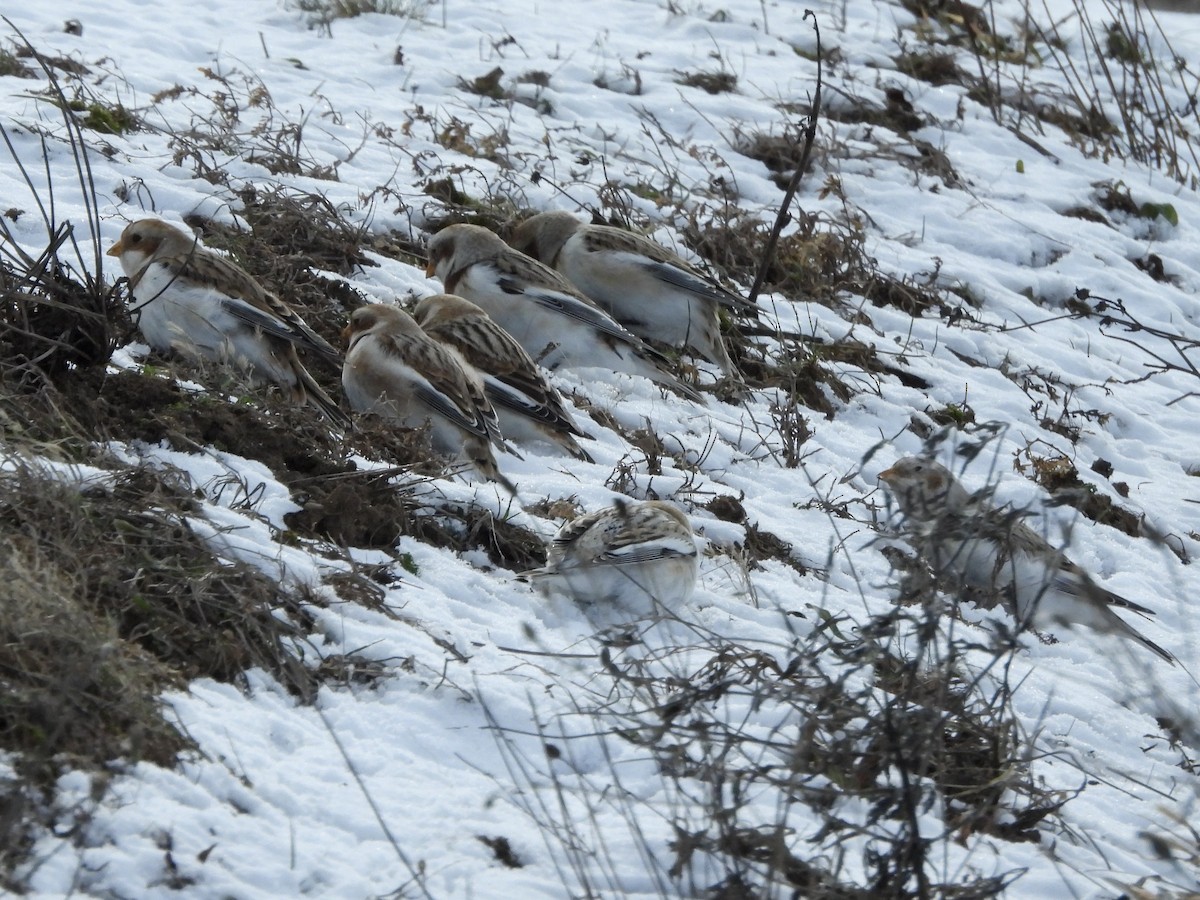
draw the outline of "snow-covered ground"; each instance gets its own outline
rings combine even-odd
[[[1077,290],[1123,301],[1141,322],[1200,339],[1200,203],[1193,192],[1148,166],[1086,157],[1052,126],[1026,144],[956,85],[936,87],[895,70],[900,43],[914,44],[916,18],[892,2],[813,2],[827,54],[825,101],[840,109],[854,96],[882,109],[887,89],[900,89],[927,123],[904,138],[879,125],[821,121],[817,168],[803,181],[797,205],[840,222],[853,209],[881,271],[970,295],[969,317],[919,316],[849,296],[837,309],[778,294],[759,299],[768,321],[830,340],[854,336],[931,386],[846,370],[857,392],[828,418],[812,411],[803,467],[780,466],[767,389],[741,403],[693,403],[626,376],[563,372],[554,378],[629,429],[649,427],[700,471],[664,459],[658,475],[619,433],[587,421],[593,465],[532,450],[500,461],[525,503],[572,498],[588,512],[620,496],[605,484],[622,461],[633,465],[630,493],[678,500],[706,545],[697,592],[682,617],[695,628],[780,654],[827,612],[861,622],[892,607],[896,583],[871,522],[884,503],[875,474],[923,445],[909,422],[956,403],[1006,427],[964,474],[973,489],[998,476],[997,500],[1039,509],[1046,532],[1107,587],[1159,613],[1137,627],[1180,658],[1169,668],[1130,644],[1081,629],[1048,644],[1027,636],[1010,675],[1037,782],[1075,795],[1035,844],[978,835],[943,843],[942,878],[1020,872],[1012,897],[1109,897],[1140,881],[1200,887],[1141,837],[1192,813],[1200,782],[1177,764],[1199,748],[1173,747],[1155,718],[1195,710],[1200,645],[1191,615],[1200,577],[1185,561],[1199,554],[1200,385],[1186,373],[1147,374],[1148,355],[1067,309]],[[782,195],[762,164],[736,151],[737,134],[784,133],[815,87],[812,28],[795,2],[497,1],[422,6],[423,16],[362,15],[314,31],[300,12],[270,0],[161,4],[59,0],[7,12],[38,51],[78,58],[96,95],[140,111],[158,131],[91,137],[113,152],[92,154],[106,249],[129,221],[152,211],[176,223],[195,211],[235,224],[240,203],[172,157],[167,131],[187,129],[225,83],[266,89],[272,109],[300,125],[305,155],[336,168],[337,180],[274,175],[247,158],[212,158],[235,182],[282,183],[320,192],[354,220],[421,239],[436,204],[421,188],[447,174],[470,196],[502,196],[526,210],[600,205],[606,178],[715,207],[713,177],[723,177],[731,203],[770,222]],[[649,897],[666,891],[639,847],[671,860],[670,795],[642,748],[584,734],[594,723],[573,715],[601,666],[583,614],[541,598],[511,572],[402,536],[393,553],[350,549],[354,562],[392,567],[383,611],[341,601],[314,610],[316,648],[384,661],[393,668],[373,689],[326,689],[306,707],[261,673],[250,673],[250,691],[206,681],[167,697],[172,714],[200,749],[171,771],[143,763],[116,777],[79,838],[43,833],[20,874],[36,895],[260,897],[299,896],[561,897],[583,893],[525,809],[548,767],[636,797],[649,809],[635,835],[615,804],[594,812],[622,894]],[[351,564],[334,547],[283,541],[289,491],[256,461],[179,447],[113,446],[118,457],[185,470],[208,498],[201,518],[222,552],[323,592],[322,578]],[[1170,545],[1083,521],[1069,506],[1041,508],[1046,493],[1011,463],[1067,456],[1085,481],[1144,519]],[[747,573],[730,551],[746,533],[703,508],[714,495],[738,496],[751,522],[789,543],[808,574],[773,560]],[[23,122],[61,131],[58,111],[29,93],[39,82],[1,78],[0,112],[23,160],[38,160],[42,148]],[[419,267],[379,255],[352,283],[375,300],[407,299],[441,290]],[[1114,212],[1105,223],[1065,213],[1096,206],[1105,182],[1176,213],[1178,221]],[[68,146],[50,141],[47,157],[59,218],[83,219]],[[506,87],[532,71],[549,75],[516,88],[542,106],[494,101],[460,87],[499,65]],[[671,211],[647,190],[625,195],[662,241],[687,254]],[[1161,14],[1176,54],[1200,65],[1200,18]],[[510,499],[485,482],[445,481],[442,493],[507,515]],[[489,723],[507,730],[543,773],[516,778]],[[455,123],[468,128],[468,145],[496,141],[498,161],[449,149],[437,138]],[[230,473],[264,487],[252,512],[230,501],[219,487]],[[712,94],[677,83],[684,72],[735,74],[736,91]],[[2,205],[34,208],[14,165],[0,166]],[[63,815],[91,795],[89,776],[69,772],[58,785]],[[945,155],[956,180],[910,164],[914,139]],[[821,821],[796,804],[787,820],[801,852]],[[32,251],[45,245],[40,220],[30,213],[10,226]],[[567,759],[547,760],[538,732],[573,735]],[[524,866],[505,868],[478,836],[505,837]],[[1066,410],[1082,432],[1077,444],[1041,424]],[[998,31],[1011,30],[1019,5],[993,3]],[[1157,282],[1133,261],[1158,256],[1168,279]],[[516,521],[547,534],[554,524],[517,511]],[[1039,375],[1055,378],[1057,398],[1038,392]],[[831,516],[817,499],[843,505],[853,518]],[[1054,2],[1047,14],[1069,20],[1071,5]],[[1102,458],[1115,470],[1107,479],[1091,469]],[[264,107],[241,110],[247,130]],[[1029,76],[1053,87],[1052,68]],[[1065,50],[1086,67],[1078,40]]]

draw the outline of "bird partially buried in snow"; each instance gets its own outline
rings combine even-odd
[[[725,375],[737,376],[721,334],[719,312],[722,307],[742,316],[756,317],[756,306],[708,280],[676,254],[640,235],[611,226],[585,224],[568,212],[541,212],[524,221],[516,230],[510,242],[514,248],[554,268],[585,295],[595,301],[623,325],[639,336],[684,348],[720,366]]]
[[[482,382],[456,352],[428,336],[407,312],[387,304],[371,304],[355,310],[344,333],[349,345],[343,368],[343,388],[352,407],[359,412],[373,412],[412,429],[429,423],[433,450],[442,455],[470,462],[481,474],[515,492],[510,482],[499,471],[491,445],[504,446],[495,411],[486,397]]]
[[[546,594],[564,594],[583,607],[590,617],[607,623],[673,612],[686,602],[693,592],[698,570],[698,550],[689,520],[678,507],[663,501],[619,501],[613,506],[579,517],[563,525],[551,543],[546,566],[524,574]]]
[[[474,303],[456,295],[441,294],[423,298],[414,308],[414,317],[423,330],[432,337],[457,351],[482,376],[485,392],[496,410],[504,438],[520,442],[539,441],[553,443],[577,458],[591,462],[591,457],[579,446],[576,437],[588,437],[575,424],[559,394],[522,346]]]
[[[447,293],[459,294],[482,308],[521,344],[536,362],[552,370],[562,367],[597,367],[647,377],[697,401],[699,395],[664,368],[667,361],[577,290],[556,271],[506,245],[495,233],[477,225],[457,224],[439,231],[429,242],[427,275],[440,277]]]
[[[296,403],[310,402],[330,419],[348,427],[349,419],[315,381],[299,360],[296,347],[312,351],[340,366],[341,355],[282,301],[262,288],[254,278],[230,260],[201,246],[196,238],[163,221],[149,218],[130,223],[107,253],[118,258],[129,281],[139,328],[151,347],[161,352],[172,351],[240,366],[258,380],[275,383]]]
[[[967,588],[985,592],[993,591],[1005,598],[1021,627],[1083,626],[1136,641],[1166,661],[1174,664],[1174,656],[1123,621],[1112,609],[1124,609],[1148,617],[1154,612],[1103,588],[1059,550],[1009,512],[995,508],[983,498],[969,494],[946,467],[932,460],[907,456],[877,476],[889,487],[915,532],[917,547],[936,572],[959,578]]]

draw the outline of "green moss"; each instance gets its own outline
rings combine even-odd
[[[93,102],[76,111],[85,112],[80,124],[84,127],[105,134],[124,134],[137,130],[140,124],[136,115],[119,103],[115,106],[109,107]],[[72,109],[77,104],[71,103]]]

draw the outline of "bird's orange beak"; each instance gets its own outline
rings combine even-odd
[[[897,475],[894,467],[885,470],[878,475],[877,479],[890,483]]]
[[[426,277],[433,277],[435,274],[436,268],[435,264],[431,258],[427,264],[425,271]]]
[[[106,253],[106,255],[116,257],[121,255],[125,249],[123,240],[118,240]]]
[[[341,331],[341,339],[343,343],[348,343],[352,335],[353,331],[351,324],[347,324]]]

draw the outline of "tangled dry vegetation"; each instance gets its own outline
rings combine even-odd
[[[940,897],[981,898],[999,895],[1017,873],[989,876],[944,873],[935,848],[940,842],[982,835],[1009,842],[1039,841],[1039,827],[1052,820],[1071,795],[1047,790],[1030,775],[1027,738],[1017,726],[1006,689],[994,692],[962,677],[962,644],[935,645],[938,618],[951,613],[930,589],[913,603],[858,629],[825,609],[790,610],[788,614],[820,622],[804,637],[766,651],[693,628],[666,648],[652,650],[636,641],[614,640],[600,655],[600,668],[573,679],[548,673],[576,702],[575,714],[539,720],[536,747],[492,724],[525,811],[562,851],[560,863],[592,897],[621,892],[618,843],[640,827],[636,800],[617,782],[605,789],[575,763],[579,735],[640,746],[658,767],[671,831],[670,853],[645,853],[649,878],[664,896],[876,898]],[[826,812],[825,827],[801,842],[786,823],[792,805]],[[918,829],[918,818],[934,805],[945,809],[943,835]],[[851,819],[832,813],[850,797],[861,801],[862,817]],[[899,651],[899,635],[914,633],[929,640]],[[626,825],[622,830],[600,827],[610,810]],[[1006,653],[995,647],[998,667]]]
[[[334,602],[377,603],[383,569],[332,578],[327,591],[279,582],[223,554],[195,528],[204,500],[180,472],[122,462],[103,449],[108,441],[159,443],[184,451],[221,450],[263,462],[303,508],[288,517],[285,540],[391,549],[401,535],[455,549],[480,548],[496,566],[519,570],[542,563],[540,537],[475,509],[419,503],[392,478],[442,475],[424,436],[365,421],[349,435],[333,435],[312,411],[248,394],[230,375],[174,359],[114,372],[108,359],[132,334],[122,289],[83,248],[98,245],[94,216],[88,231],[46,218],[47,246],[37,258],[21,252],[0,219],[0,418],[5,466],[0,475],[1,578],[12,600],[0,606],[0,674],[6,693],[0,739],[20,778],[0,784],[0,885],[20,891],[9,879],[44,817],[55,777],[72,766],[111,772],[140,759],[169,766],[190,744],[161,713],[160,693],[202,676],[238,684],[249,666],[263,667],[304,702],[323,684],[370,684],[382,667],[353,657],[320,657],[308,642],[313,607]],[[570,687],[582,726],[544,722],[539,745],[548,756],[570,759],[574,732],[602,732],[646,750],[674,801],[672,864],[651,874],[663,893],[733,898],[796,895],[826,898],[990,897],[1001,893],[1016,873],[956,878],[940,872],[936,840],[1035,841],[1071,796],[1047,791],[1030,775],[1029,742],[1012,711],[1003,666],[1010,647],[995,646],[995,670],[966,678],[962,645],[933,642],[945,600],[910,571],[896,613],[850,629],[830,610],[789,611],[820,624],[767,653],[703,632],[653,653],[627,635],[611,635],[595,669],[576,678],[546,672]],[[763,290],[840,310],[863,330],[838,340],[726,325],[733,355],[752,387],[780,390],[772,421],[781,465],[800,465],[813,418],[832,418],[850,398],[888,376],[924,388],[899,354],[880,351],[860,306],[885,306],[970,326],[973,298],[933,272],[900,278],[882,271],[866,251],[866,214],[845,202],[838,218],[792,210],[793,225],[767,259],[769,224],[739,212],[715,157],[708,190],[686,190],[670,168],[671,153],[698,153],[662,130],[660,170],[632,183],[603,175],[595,221],[647,228],[631,197],[650,198],[717,278],[746,286],[763,267]],[[1141,49],[1154,24],[1140,4],[1114,6],[1103,26],[1078,7],[1104,75],[1082,75],[1064,64],[1052,25],[1004,35],[982,8],[908,1],[920,21],[896,67],[929,83],[958,83],[1037,148],[1037,136],[1053,126],[1089,153],[1146,161],[1195,188],[1194,120],[1161,103],[1164,69]],[[181,86],[153,98],[153,104],[197,101],[192,127],[170,134],[176,162],[226,190],[249,228],[241,232],[199,217],[189,224],[279,292],[331,343],[360,298],[348,282],[374,251],[412,262],[421,250],[400,235],[373,235],[318,193],[285,186],[231,182],[220,162],[232,154],[256,160],[274,173],[336,180],[337,165],[317,159],[262,85],[240,72],[206,72],[206,89]],[[460,161],[414,160],[426,198],[417,213],[432,227],[468,220],[507,234],[519,216],[520,185],[499,177],[485,196],[472,196],[462,176],[473,158],[502,159],[508,151],[504,131],[417,110],[395,137],[423,128]],[[516,785],[535,787],[549,777],[559,802],[527,811],[558,846],[575,882],[596,895],[612,889],[597,805],[614,803],[632,825],[634,797],[564,775],[493,722]],[[111,105],[88,88],[85,74],[22,45],[0,53],[0,70],[46,81],[82,167],[97,134],[148,127],[145,112]],[[1082,296],[1074,312],[1145,351],[1160,369],[1200,374],[1186,338],[1145,328],[1121,304]],[[918,149],[904,158],[953,186],[954,170],[909,135],[920,123],[899,91],[882,108],[840,96],[827,113],[838,127],[870,126]],[[1136,532],[1138,525],[1119,505],[1083,490],[1071,466],[1030,454],[1031,475],[1093,518]],[[860,797],[869,813],[853,824],[833,816],[803,857],[784,823],[793,804],[824,812],[846,794]],[[731,145],[776,172],[781,188],[802,162],[797,133],[736,135]],[[1088,411],[1069,408],[1070,389],[1041,372],[1012,372],[1052,426],[1067,434]],[[798,567],[787,545],[753,526],[732,496],[710,500],[713,514],[748,526],[742,566],[773,559]],[[500,103],[524,102],[545,82],[496,70],[459,86]],[[427,4],[309,3],[317,27],[369,10],[425,15]],[[1031,89],[1027,73],[1034,56],[1073,74],[1070,91],[1050,95]],[[980,432],[966,403],[930,413],[913,427]],[[736,90],[737,78],[721,68],[680,75],[680,83],[709,91]],[[1110,121],[1094,103],[1097,76],[1119,86],[1120,121]],[[1177,858],[1198,852],[1195,831],[1183,823],[1160,838]],[[634,467],[651,467],[664,448],[630,431]],[[918,815],[937,803],[946,809],[942,836],[918,830]],[[1104,218],[1121,192],[1107,191],[1086,215]],[[842,153],[835,129],[821,135],[817,155]],[[503,838],[487,838],[505,865],[520,865]],[[351,459],[360,454],[394,467],[363,471]],[[334,389],[339,373],[314,364],[317,380]],[[180,387],[183,378],[219,388],[199,395]],[[1187,63],[1177,60],[1171,78],[1196,81]],[[397,198],[382,185],[364,203]],[[622,83],[633,93],[641,79],[630,70]],[[142,187],[129,183],[122,199],[137,200]],[[834,176],[818,190],[841,196]],[[777,803],[754,803],[767,790]]]

